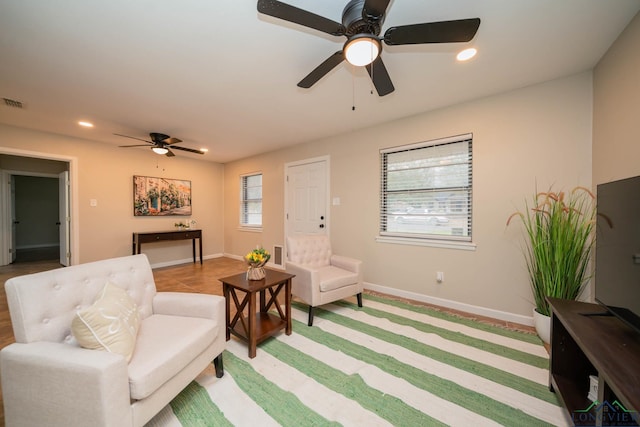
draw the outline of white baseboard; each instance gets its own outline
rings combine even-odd
[[[278,264],[269,263],[268,262],[267,267],[276,270],[285,271],[285,270],[284,266],[276,265]],[[241,261],[245,261],[244,260],[243,256],[233,255],[234,254],[225,253],[223,256]]]
[[[533,317],[526,316],[487,308],[454,301],[396,289],[365,282],[364,288],[372,291],[416,301],[435,305],[443,307],[468,313],[528,326],[533,326]]]
[[[439,306],[468,313],[527,326],[534,326],[533,317],[516,314],[487,308],[430,296],[378,285],[372,283],[364,282],[364,288],[368,290],[407,299]],[[164,267],[193,262],[191,257],[188,259],[152,264],[152,268]],[[209,259],[222,257],[226,257],[237,260],[242,261],[244,257],[228,253],[217,254],[205,256],[204,259]],[[274,264],[268,267],[278,270],[285,270]]]
[[[60,246],[58,242],[53,242],[51,243],[44,243],[40,244],[28,245],[16,246],[16,250],[28,249],[47,248],[58,247]]]
[[[179,265],[184,264],[193,263],[193,258],[189,258],[156,263],[151,264],[151,269],[158,268],[167,267]],[[219,254],[205,255],[202,260],[214,259],[215,258],[226,257],[242,261],[244,257],[225,253],[217,253]],[[268,267],[276,270],[280,270],[284,271],[284,268],[274,264],[269,264]],[[197,258],[197,263],[199,263],[199,258]]]
[[[183,264],[193,263],[193,257],[184,259],[167,261],[168,262],[163,262],[151,264],[151,269],[157,268],[173,266]],[[203,258],[203,260],[218,258],[225,256],[227,256],[221,253],[220,254],[206,255]],[[199,263],[199,256],[195,262]]]
[[[226,257],[242,261],[243,259],[243,257],[242,256],[226,253],[224,253],[223,256]]]

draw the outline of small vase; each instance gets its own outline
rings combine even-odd
[[[534,325],[538,335],[546,344],[550,344],[551,334],[550,330],[551,328],[551,318],[538,312],[533,308],[533,315]]]
[[[264,267],[249,267],[246,274],[246,278],[249,280],[261,280],[265,278],[266,274]]]

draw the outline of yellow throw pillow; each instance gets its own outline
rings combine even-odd
[[[110,283],[107,283],[92,306],[78,311],[72,322],[71,329],[74,336],[80,345],[84,348],[102,350],[123,355],[128,362],[132,356],[139,327],[140,320],[137,306],[124,289],[118,287]]]

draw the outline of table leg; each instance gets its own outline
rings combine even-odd
[[[265,313],[267,312],[266,305],[266,294],[265,296],[266,289],[264,289],[260,291],[260,311],[261,313]]]
[[[196,263],[196,246],[195,239],[196,238],[192,239],[192,247],[193,263]]]
[[[223,283],[223,292],[225,299],[225,319],[226,329],[225,327],[226,333],[226,341],[230,341],[230,305],[229,286],[225,283]]]
[[[291,305],[291,288],[292,280],[288,279],[286,283],[285,290],[286,294],[285,295],[285,303],[286,323],[286,327],[285,331],[286,335],[291,335],[292,331]]]
[[[248,315],[249,319],[249,328],[248,335],[249,353],[248,351],[249,358],[253,358],[256,356],[257,342],[256,319],[256,292],[250,292],[249,311]]]
[[[197,240],[199,240],[199,246],[200,260],[201,266],[203,263],[203,256],[202,241],[202,237],[201,237]]]

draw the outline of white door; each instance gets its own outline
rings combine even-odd
[[[328,234],[328,196],[327,192],[328,184],[328,159],[313,159],[307,162],[297,162],[286,167],[286,192],[287,196],[286,217],[286,234]]]
[[[11,228],[10,251],[10,261],[11,263],[15,262],[17,254],[16,246],[17,238],[17,229],[18,219],[16,218],[15,199],[15,176],[11,175],[10,178],[10,194],[11,224]]]
[[[70,188],[69,177],[69,172],[66,171],[59,174],[59,238],[60,246],[59,250],[60,254],[60,264],[64,266],[70,265],[70,215],[69,192]]]

